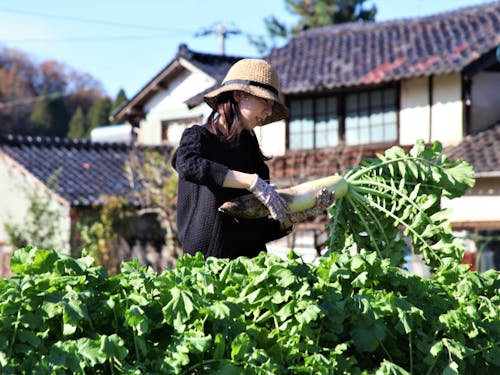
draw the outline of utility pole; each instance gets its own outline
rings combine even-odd
[[[230,35],[237,35],[242,34],[242,31],[236,28],[234,29],[228,29],[225,24],[222,22],[212,26],[208,28],[202,30],[196,33],[195,36],[198,37],[210,35],[215,35],[219,38],[220,50],[221,55],[225,55],[225,44],[226,38]]]

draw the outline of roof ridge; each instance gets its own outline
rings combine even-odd
[[[500,0],[474,5],[465,6],[433,14],[413,17],[406,17],[390,19],[379,21],[355,22],[348,22],[320,27],[312,28],[303,31],[296,35],[297,37],[318,34],[322,34],[328,31],[332,34],[338,34],[347,31],[366,31],[368,29],[384,29],[393,24],[398,25],[402,23],[424,23],[427,21],[431,22],[437,19],[456,19],[457,14],[463,17],[473,13],[481,12],[480,15],[487,8],[491,8],[493,9],[500,8]]]
[[[182,57],[190,61],[194,59],[196,60],[203,59],[217,59],[226,60],[241,59],[243,56],[230,55],[214,53],[195,51],[191,49],[185,43],[181,43],[178,48],[177,57]]]
[[[156,145],[132,144],[120,142],[96,142],[89,139],[78,139],[63,137],[35,136],[15,134],[5,134],[0,136],[0,145],[20,145],[45,147],[72,147],[78,149],[85,149],[104,150],[108,149],[117,150],[131,150],[134,146],[138,149],[143,150],[167,150],[173,147],[170,145]]]
[[[104,149],[108,148],[115,149],[125,149],[130,147],[129,144],[116,142],[93,142],[89,139],[78,139],[63,137],[37,136],[14,134],[9,134],[5,135],[0,135],[0,144],[36,146],[46,147],[57,146],[94,149]]]

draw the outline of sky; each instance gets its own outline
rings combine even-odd
[[[272,16],[290,26],[298,19],[286,9],[284,0],[93,0],[0,0],[0,47],[15,48],[26,53],[36,61],[57,60],[83,73],[88,73],[101,82],[107,95],[114,98],[122,88],[130,99],[174,58],[180,44],[185,42],[189,49],[199,52],[220,53],[221,47],[220,39],[216,34],[222,24],[230,31],[237,31],[241,33],[228,35],[225,44],[225,54],[258,58],[259,53],[248,41],[248,36],[267,36],[264,18]],[[370,7],[374,3],[378,9],[376,21],[425,16],[462,7],[491,2],[491,0],[367,0],[365,4]],[[212,30],[204,36],[197,35]]]

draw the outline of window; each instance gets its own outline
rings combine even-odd
[[[161,139],[162,143],[177,145],[179,142],[181,137],[184,130],[193,124],[197,123],[201,123],[201,116],[197,118],[191,118],[167,120],[161,120]]]
[[[329,147],[337,146],[342,140],[347,145],[354,145],[396,141],[398,136],[397,119],[397,91],[394,87],[364,92],[304,99],[292,99],[289,104],[290,110],[290,117],[288,139],[289,149],[305,149]]]
[[[397,122],[396,99],[396,90],[392,88],[390,89],[380,90],[355,94],[350,94],[346,95],[345,138],[346,145],[354,145],[372,143],[388,142],[397,140]]]
[[[289,149],[319,148],[322,147],[334,146],[338,144],[337,98],[333,97],[324,97],[316,99],[293,100],[290,104],[289,142]]]

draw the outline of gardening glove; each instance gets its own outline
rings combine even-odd
[[[303,211],[292,213],[287,214],[285,218],[293,224],[299,222],[304,221],[309,218],[318,216],[328,210],[328,208],[332,205],[335,196],[335,192],[329,192],[325,187],[316,195],[316,201],[315,205],[311,208]]]
[[[256,178],[253,184],[249,187],[249,191],[256,196],[259,201],[267,207],[270,213],[272,218],[281,222],[284,220],[289,209],[288,205],[283,197],[279,195],[273,186],[272,186],[265,181],[256,174],[255,173]]]

